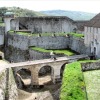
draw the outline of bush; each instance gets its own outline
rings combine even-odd
[[[67,65],[66,65],[63,76],[62,84],[61,89],[60,100],[85,100],[86,98],[85,84],[84,81],[83,74],[81,70],[81,64],[78,62],[73,62],[75,63],[71,63]]]

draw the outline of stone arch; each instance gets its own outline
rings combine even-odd
[[[65,68],[66,64],[68,64],[68,62],[67,62],[63,64],[60,69],[60,74],[61,80],[63,76],[63,72]]]
[[[54,75],[54,68],[49,65],[44,65],[44,66],[42,66],[39,68],[39,70],[38,70],[38,77],[40,82],[43,80],[44,82],[43,84],[50,82],[53,80],[53,75]],[[43,79],[44,79],[44,80]]]
[[[25,68],[22,68],[16,72],[16,82],[18,87],[21,88],[31,85],[31,71],[29,69]]]

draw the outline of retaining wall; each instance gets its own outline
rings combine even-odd
[[[90,50],[90,48],[85,46],[84,41],[84,39],[71,36],[68,37],[64,36],[57,36],[53,37],[51,36],[47,36],[41,37],[20,35],[15,33],[8,33],[7,45],[6,49],[7,48],[5,53],[6,55],[6,59],[10,61],[18,62],[30,60],[42,59],[46,58],[50,58],[49,54],[47,53],[43,53],[39,52],[29,49],[30,46],[34,46],[47,49],[62,49],[69,48],[74,51],[79,52],[77,53],[91,55]]]
[[[84,71],[94,70],[98,70],[99,69],[100,71],[100,61],[96,61],[98,62],[93,62],[81,63],[82,69]]]
[[[69,39],[69,45],[68,43],[69,48],[81,54],[84,54],[91,55],[91,51],[89,46],[88,48],[84,43],[84,39],[82,38],[81,38],[70,36]]]
[[[14,77],[12,71],[12,69],[6,69],[0,72],[0,100],[17,100],[18,97],[17,88]]]
[[[63,36],[54,36],[56,37],[48,36],[40,37],[30,36],[20,35],[13,33],[8,33],[8,38],[7,45],[9,46],[13,46],[14,48],[18,48],[22,50],[27,50],[30,46],[34,46],[43,48],[48,49],[62,49],[67,48],[68,44],[68,42],[69,42],[67,37]]]

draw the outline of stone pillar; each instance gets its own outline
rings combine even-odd
[[[38,69],[36,65],[34,65],[30,68],[31,74],[31,85],[39,85],[38,73]]]

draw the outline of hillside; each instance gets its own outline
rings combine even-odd
[[[76,11],[72,11],[58,10],[51,10],[47,11],[42,11],[40,12],[48,15],[59,16],[66,16],[74,20],[89,20],[95,16],[97,14],[84,12]]]
[[[45,14],[43,14],[40,12],[33,11],[31,10],[25,9],[18,7],[1,7],[0,10],[0,15],[2,13],[9,12],[13,12],[16,16],[23,17],[28,17],[41,16],[45,16]]]

